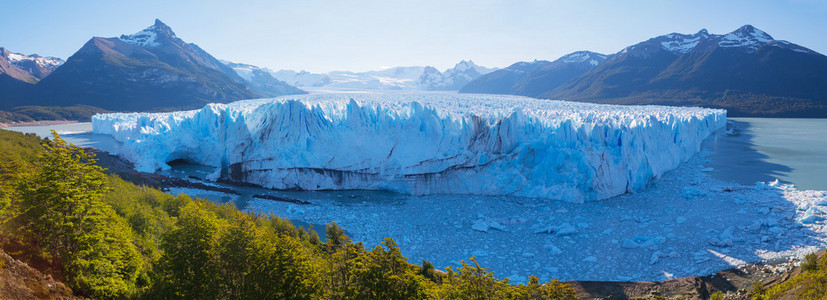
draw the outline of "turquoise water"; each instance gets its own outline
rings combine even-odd
[[[115,139],[108,135],[96,134],[92,133],[92,126],[91,122],[82,122],[78,123],[55,125],[29,126],[19,126],[2,128],[6,130],[24,133],[34,133],[41,137],[47,137],[51,138],[50,130],[55,130],[60,136],[68,142],[78,146],[95,148],[104,151],[112,153],[118,153],[120,145]]]
[[[800,189],[827,190],[827,119],[782,119],[760,118],[730,118],[735,123],[736,135],[719,134],[712,138],[704,145],[704,149],[710,152],[709,159],[709,166],[714,168],[713,176],[726,181],[732,181],[746,185],[751,185],[758,181],[768,182],[777,179],[781,182],[794,184]]]

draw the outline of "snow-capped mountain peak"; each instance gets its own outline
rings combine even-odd
[[[46,68],[50,68],[54,69],[61,65],[64,61],[62,59],[54,57],[43,57],[36,54],[28,55],[21,54],[17,53],[9,52],[8,57],[9,61],[13,64],[17,66],[22,68],[21,66],[24,62],[29,61],[42,67]]]
[[[119,39],[127,43],[145,47],[155,47],[160,46],[159,39],[160,36],[165,36],[169,38],[177,38],[175,34],[170,27],[165,24],[158,19],[156,19],[153,25],[134,34],[130,35],[121,35]]]
[[[418,79],[418,84],[428,90],[458,90],[467,83],[477,78],[494,70],[479,66],[475,64],[470,60],[462,60],[453,67],[448,69],[441,73],[435,68],[429,66],[424,69]]]
[[[11,76],[20,80],[33,83],[47,76],[65,62],[62,59],[54,57],[43,57],[36,54],[28,55],[12,52],[0,46],[0,74],[13,74]]]
[[[673,33],[656,38],[656,39],[660,40],[660,45],[666,50],[675,53],[687,53],[696,47],[700,41],[708,39],[711,36],[705,28],[696,33],[688,35],[687,34]]]
[[[463,60],[458,63],[452,68],[446,70],[445,73],[466,73],[470,70],[473,70],[480,74],[486,74],[494,71],[499,68],[488,68],[476,64],[471,60]]]
[[[468,61],[462,60],[454,66],[453,70],[461,72],[464,71],[471,69],[475,69],[477,66],[470,60]]]
[[[745,25],[740,28],[728,34],[722,36],[717,46],[724,47],[746,47],[754,50],[774,40],[770,35],[765,32],[750,25]]]
[[[558,61],[566,63],[582,63],[588,61],[591,65],[596,66],[603,61],[609,56],[606,55],[588,51],[578,51],[565,55],[558,59]]]

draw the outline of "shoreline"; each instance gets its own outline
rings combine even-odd
[[[0,128],[15,127],[43,126],[56,125],[65,125],[69,124],[82,123],[82,122],[74,120],[43,120],[41,121],[22,122],[4,123],[0,123]]]

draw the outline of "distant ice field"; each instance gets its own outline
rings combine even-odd
[[[121,155],[134,163],[139,170],[150,171],[169,168],[166,162],[180,159],[219,168],[209,178],[258,184],[269,188],[310,190],[349,189],[384,190],[416,195],[446,194],[511,195],[537,197],[576,202],[606,198],[638,190],[698,152],[702,140],[726,124],[725,110],[655,106],[614,106],[497,95],[470,95],[450,93],[346,93],[342,94],[316,94],[234,102],[230,104],[211,104],[200,110],[166,113],[102,114],[92,118],[94,133],[110,135],[122,143]]]

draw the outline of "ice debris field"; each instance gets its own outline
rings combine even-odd
[[[474,256],[497,277],[524,283],[529,275],[566,280],[660,280],[682,276],[703,275],[757,261],[777,262],[802,256],[827,246],[827,191],[804,191],[788,185],[765,183],[746,186],[714,179],[715,170],[706,165],[710,149],[701,147],[704,138],[726,125],[723,111],[689,108],[608,106],[496,96],[347,95],[315,95],[286,99],[246,101],[225,105],[211,105],[202,110],[163,114],[113,114],[94,117],[94,132],[110,134],[123,143],[122,154],[147,171],[165,167],[165,162],[180,158],[225,169],[254,169],[243,162],[261,160],[255,165],[266,169],[241,178],[255,180],[290,180],[325,183],[325,177],[303,178],[299,174],[269,173],[270,168],[314,168],[319,175],[332,170],[358,171],[382,176],[351,179],[343,175],[336,187],[387,188],[404,193],[369,191],[264,191],[270,195],[301,199],[311,204],[303,205],[254,198],[241,208],[278,214],[291,219],[314,224],[337,221],[355,241],[363,241],[370,249],[388,236],[397,241],[412,264],[426,258],[442,269]],[[463,173],[434,175],[419,184],[400,180],[406,176],[440,169],[468,169]],[[239,196],[187,189],[172,189],[170,193],[184,192],[213,199],[232,199]],[[377,178],[386,179],[386,186],[360,186]],[[449,186],[466,195],[445,194]],[[473,176],[465,181],[443,177]]]
[[[726,124],[725,110],[652,106],[617,106],[543,100],[522,97],[445,94],[401,94],[322,94],[209,105],[200,110],[166,113],[107,114],[93,116],[93,132],[110,135],[122,142],[121,155],[135,164],[137,169],[148,172],[169,168],[166,162],[180,159],[218,168],[209,178],[256,184],[269,188],[311,190],[348,189],[383,190],[416,195],[447,194],[508,195],[546,198],[574,202],[607,198],[643,189],[654,179],[688,159],[697,152],[703,139]]]

